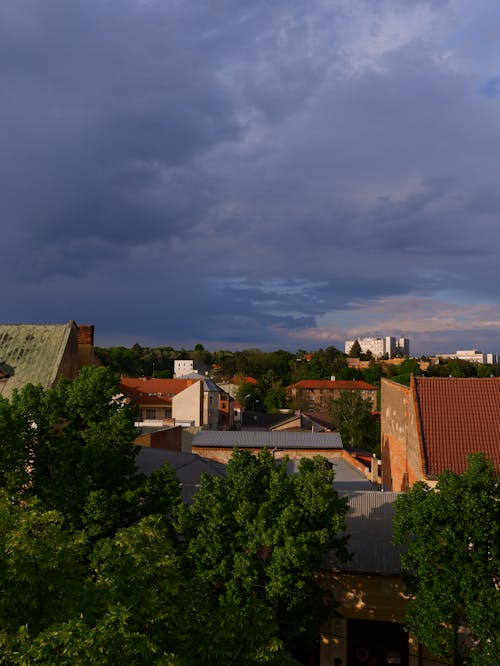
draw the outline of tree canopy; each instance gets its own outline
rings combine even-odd
[[[401,560],[406,571],[410,596],[406,621],[408,629],[436,656],[453,659],[455,664],[467,663],[476,666],[485,666],[497,663],[500,650],[500,481],[491,463],[482,453],[469,456],[467,469],[461,476],[449,471],[440,475],[435,488],[431,488],[423,482],[419,482],[396,501],[395,508],[394,530],[396,541],[407,544],[407,552]]]
[[[334,550],[339,558],[347,557],[345,539],[339,535],[344,526],[346,503],[332,487],[333,474],[325,459],[302,460],[298,474],[287,475],[286,461],[277,466],[270,452],[264,451],[256,458],[248,452],[233,452],[225,478],[203,476],[192,506],[180,503],[179,485],[168,465],[147,477],[137,472],[132,411],[121,400],[110,369],[86,369],[72,382],[63,381],[54,389],[27,386],[9,401],[0,398],[0,664],[54,663],[151,664],[178,666],[248,664],[298,664],[292,657],[301,642],[307,644],[336,603],[320,585],[320,573],[327,551]]]
[[[377,422],[373,414],[373,408],[371,402],[363,398],[359,391],[346,391],[341,392],[340,397],[330,402],[328,411],[332,422],[341,435],[343,445],[349,448],[364,448],[371,450],[378,444],[379,432]]]

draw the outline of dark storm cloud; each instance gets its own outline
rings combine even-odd
[[[4,317],[12,321],[86,319],[110,338],[209,341],[284,346],[351,336],[355,326],[374,326],[379,317],[424,335],[423,319],[435,317],[434,302],[448,313],[433,330],[459,328],[461,299],[497,304],[499,116],[492,21],[484,21],[490,3],[480,0],[473,9],[446,2],[341,0],[337,3],[257,2],[246,5],[232,1],[84,0],[8,0],[0,5],[0,210],[2,222],[2,282],[9,285]],[[495,328],[494,318],[481,308],[463,330],[474,333],[474,321]],[[463,294],[444,305],[439,295],[452,289]],[[404,300],[420,305],[406,314]]]

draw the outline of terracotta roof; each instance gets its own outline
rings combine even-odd
[[[288,387],[289,389],[293,388],[302,389],[314,389],[349,390],[376,390],[375,386],[371,385],[366,382],[357,380],[302,380]]]
[[[465,470],[467,454],[481,452],[494,461],[497,472],[500,472],[500,378],[448,378],[414,377],[412,387],[417,407],[419,411],[427,476],[435,476],[448,469],[460,474]]]
[[[229,381],[229,383],[234,384],[239,384],[243,383],[250,384],[254,384],[254,385],[258,383],[256,379],[252,377],[248,376],[233,376]]]
[[[161,404],[170,403],[173,396],[200,380],[190,379],[160,379],[147,377],[131,378],[122,376],[120,380],[120,390],[131,397],[135,402],[145,404]]]

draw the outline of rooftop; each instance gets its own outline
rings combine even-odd
[[[11,396],[14,389],[20,389],[25,385],[29,383],[49,388],[54,384],[57,379],[64,353],[72,330],[76,325],[72,320],[64,324],[49,325],[45,324],[0,324],[0,395],[7,398]]]
[[[471,453],[482,452],[494,462],[496,468],[500,473],[500,378],[450,378],[414,377],[412,385],[420,417],[427,475],[436,476],[447,469],[461,474],[466,468],[466,458]]]
[[[199,447],[230,448],[246,448],[293,449],[312,449],[339,450],[343,448],[340,433],[312,433],[308,431],[213,431],[199,431],[194,437],[192,445]]]
[[[339,490],[340,496],[347,496],[349,500],[349,508],[346,519],[346,534],[350,535],[347,549],[354,555],[350,561],[343,563],[338,562],[332,557],[329,562],[330,566],[349,572],[389,575],[396,575],[401,573],[400,557],[403,547],[392,544],[392,521],[394,514],[394,503],[400,493],[358,490],[345,492]]]
[[[358,380],[302,380],[290,386],[287,388],[310,389],[353,390],[377,390],[375,386],[371,385],[364,381]]]

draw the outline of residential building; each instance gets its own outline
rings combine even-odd
[[[133,378],[122,376],[120,380],[120,389],[138,408],[137,426],[146,426],[175,425],[203,426],[203,394],[201,381],[197,379],[163,379],[147,377]]]
[[[388,358],[392,358],[397,355],[405,356],[409,356],[410,352],[410,343],[409,338],[402,337],[398,338],[390,336],[384,337],[362,337],[345,341],[345,353],[349,354],[354,343],[357,339],[363,353],[370,351],[375,358],[383,358],[386,354]]]
[[[174,378],[183,378],[195,372],[201,375],[206,375],[209,369],[208,365],[189,359],[182,359],[178,360],[174,360]]]
[[[230,379],[226,382],[218,382],[218,386],[231,396],[232,398],[236,399],[239,390],[242,384],[249,384],[256,385],[258,381],[254,378],[249,376],[235,376]]]
[[[432,486],[439,474],[448,469],[460,474],[465,470],[468,453],[482,452],[495,463],[496,471],[500,473],[500,378],[456,378],[412,377],[410,387],[385,379],[381,383],[381,432],[382,454],[382,483],[387,490],[404,491],[420,480],[424,480]]]
[[[446,359],[458,359],[480,364],[496,364],[500,362],[500,358],[499,355],[492,353],[484,353],[479,350],[472,349],[474,350],[457,350],[455,354],[442,354],[437,358]]]
[[[277,459],[287,456],[291,459],[295,459],[320,455],[329,458],[343,455],[342,441],[339,433],[314,433],[307,431],[235,431],[229,432],[204,430],[197,433],[194,437],[192,443],[192,452],[219,462],[227,463],[234,448],[251,450],[255,454],[266,448],[273,452],[273,456]]]
[[[202,382],[203,392],[203,407],[202,424],[210,429],[231,429],[234,424],[234,402],[232,398],[216,384],[214,380],[204,375],[195,372],[184,376],[184,379],[197,380]]]
[[[53,387],[61,377],[71,379],[75,377],[82,366],[102,365],[94,352],[94,327],[90,325],[78,325],[75,321],[71,320],[64,324],[0,324],[0,395],[9,399],[15,389],[20,389],[29,383],[47,388]]]
[[[294,384],[287,387],[286,391],[289,399],[294,407],[303,411],[315,412],[316,411],[327,411],[330,401],[339,398],[342,392],[347,391],[355,391],[360,393],[361,397],[371,403],[373,410],[376,410],[377,391],[376,387],[363,381],[347,380],[302,380]]]
[[[201,427],[229,429],[233,426],[233,416],[232,399],[226,394],[208,377],[194,373],[184,378],[164,379],[146,377],[134,378],[122,377],[120,381],[120,390],[132,400],[139,408],[138,425],[176,425]]]
[[[333,591],[338,604],[338,615],[323,624],[320,639],[320,666],[375,664],[397,664],[401,666],[433,666],[437,662],[404,630],[403,623],[407,602],[406,588],[402,580],[400,558],[402,548],[393,544],[392,523],[395,502],[399,494],[390,492],[380,493],[353,486],[346,491],[339,490],[340,494],[348,498],[349,507],[346,519],[346,533],[349,537],[348,548],[353,556],[349,562],[340,562],[333,557],[329,559],[323,580]]]

